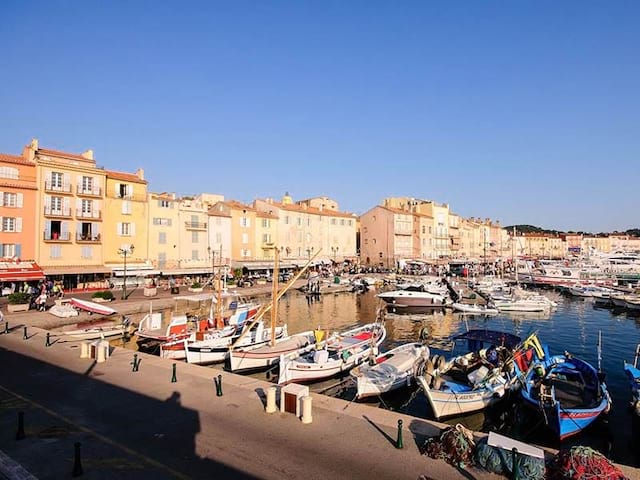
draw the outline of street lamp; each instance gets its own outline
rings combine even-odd
[[[207,247],[208,254],[211,259],[212,263],[212,275],[211,279],[212,283],[212,288],[214,287],[215,275],[215,251],[209,246]]]
[[[127,266],[127,256],[132,254],[134,250],[134,246],[132,244],[118,249],[118,254],[123,256],[124,260],[123,284],[123,290],[122,299],[125,300],[127,296],[126,293]]]

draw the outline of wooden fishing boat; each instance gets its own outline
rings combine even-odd
[[[189,333],[187,337],[161,343],[159,347],[160,357],[163,358],[177,360],[182,360],[186,359],[185,342],[188,344],[197,341],[209,340],[231,336],[238,332],[238,327],[234,325],[227,325],[220,329],[202,329]]]
[[[640,344],[636,346],[633,364],[624,362],[624,371],[630,383],[631,393],[631,405],[633,408],[636,415],[640,415],[640,369],[638,369],[638,360],[640,356]]]
[[[527,348],[515,362],[516,370],[522,373],[522,396],[526,404],[540,412],[547,426],[562,440],[579,433],[593,422],[601,415],[610,411],[611,400],[602,375],[590,364],[567,353],[560,355],[550,355],[547,345],[541,345],[535,334],[524,343]],[[600,362],[600,341],[598,348]]]
[[[371,396],[375,396],[410,385],[419,370],[421,363],[429,359],[429,348],[421,343],[409,343],[397,347],[389,351],[376,356],[372,365],[368,363],[364,363],[351,371],[351,375],[356,379],[357,391],[356,398],[360,399]]]
[[[278,383],[282,385],[293,382],[307,382],[330,377],[349,370],[361,363],[370,355],[373,348],[377,348],[386,336],[386,330],[381,323],[377,322],[355,328],[338,335],[333,335],[325,341],[322,349],[316,349],[312,347],[303,353],[298,351],[280,358]]]
[[[461,415],[482,410],[499,401],[516,380],[515,376],[510,374],[512,356],[520,341],[520,337],[509,333],[490,330],[475,329],[453,337],[454,342],[464,342],[464,354],[455,356],[447,362],[442,356],[436,355],[429,361],[425,363],[424,373],[416,378],[428,401],[436,419]]]

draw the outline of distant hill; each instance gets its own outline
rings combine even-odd
[[[625,233],[629,235],[636,236],[640,237],[640,228],[636,228],[627,230],[626,231]]]
[[[514,227],[518,233],[531,233],[552,234],[556,234],[561,233],[556,230],[546,229],[539,227],[531,225],[523,224],[518,225],[513,225],[505,227],[504,228],[509,231],[513,231]]]

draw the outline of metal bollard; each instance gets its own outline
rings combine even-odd
[[[132,368],[132,372],[137,372],[138,370],[138,364],[137,353],[134,353],[133,355]]]
[[[90,343],[86,341],[81,343],[81,351],[80,358],[90,358]]]
[[[403,422],[402,420],[398,420],[398,428],[396,446],[397,449],[403,449],[403,445],[402,428]]]
[[[216,396],[220,397],[223,396],[222,385],[222,375],[218,375],[216,379],[215,377],[214,379],[216,387]]]
[[[51,345],[50,337],[50,333],[48,332],[47,331],[46,337],[46,341],[45,345],[46,347],[50,347]]]
[[[171,383],[175,383],[177,382],[176,369],[176,363],[173,363],[173,372],[172,374]]]
[[[272,386],[268,388],[267,392],[266,413],[270,414],[276,412],[277,410],[276,400],[277,386]]]
[[[28,328],[29,327],[25,326],[23,328],[23,340],[27,340],[28,338]]]
[[[19,410],[18,415],[18,426],[16,436],[16,440],[20,440],[25,438],[24,423],[24,412]]]
[[[301,420],[303,424],[309,424],[313,422],[312,413],[312,396],[306,396],[301,398],[302,407],[302,411]]]
[[[512,474],[511,476],[512,480],[519,480],[520,475],[519,474],[518,453],[517,447],[513,447],[512,450]]]
[[[9,322],[7,321],[5,321],[5,329],[4,333],[7,334],[9,334],[10,333],[9,328]]]
[[[82,475],[83,471],[81,463],[81,453],[80,451],[81,443],[77,441],[74,445],[74,464],[72,473],[72,477],[77,477]]]

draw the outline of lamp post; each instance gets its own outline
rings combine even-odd
[[[134,246],[132,244],[118,249],[118,254],[122,255],[124,259],[123,285],[123,291],[122,298],[124,301],[127,297],[126,290],[127,268],[127,256],[132,254],[134,250]]]
[[[212,265],[212,278],[211,276],[212,287],[214,286],[215,276],[215,252],[210,246],[207,247],[208,254],[211,259]]]

